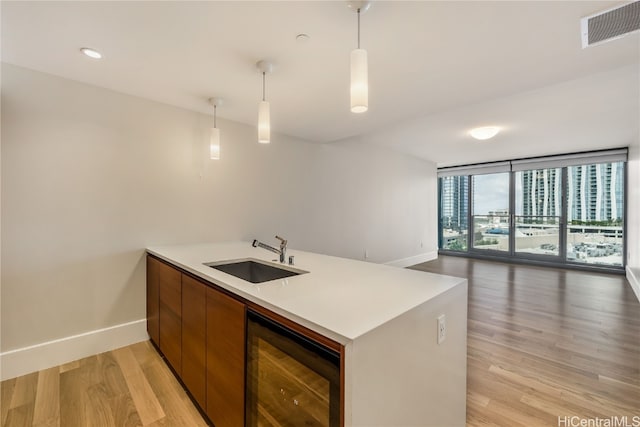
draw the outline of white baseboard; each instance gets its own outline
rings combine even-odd
[[[399,267],[406,267],[429,261],[437,259],[438,255],[437,250],[429,252],[402,259],[397,260],[384,263],[386,265],[394,266]]]
[[[626,268],[626,276],[638,300],[639,302],[640,300],[640,283],[638,279],[633,272],[633,271],[628,265]]]
[[[108,351],[149,339],[146,329],[146,318],[126,323],[34,345],[5,352],[0,354],[0,377],[2,381],[44,369],[56,366],[86,357]]]

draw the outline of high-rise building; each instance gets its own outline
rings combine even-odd
[[[568,209],[567,216],[570,221],[614,221],[623,218],[623,201],[624,169],[622,163],[604,163],[597,164],[568,167]]]
[[[442,227],[444,228],[458,231],[467,229],[468,219],[468,204],[469,180],[468,176],[450,176],[441,178],[441,186],[440,199]]]
[[[567,167],[567,202],[567,216],[568,220],[587,222],[592,221],[614,221],[623,217],[623,189],[624,179],[622,163],[603,163]],[[525,171],[521,173],[522,195],[522,216],[561,216],[561,168]]]
[[[552,217],[561,215],[561,169],[552,168],[554,169],[545,169],[525,171],[521,173],[522,181],[522,215],[534,217]]]

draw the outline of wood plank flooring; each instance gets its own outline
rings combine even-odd
[[[551,268],[534,267],[442,256],[437,260],[410,267],[420,270],[469,278],[468,319],[467,426],[559,426],[590,419],[608,419],[627,416],[626,425],[640,425],[640,305],[624,276],[602,274]]]
[[[166,426],[203,427],[208,425],[149,341],[93,356],[63,365],[1,382],[0,409],[1,425],[8,427],[69,427],[148,426],[155,427]]]
[[[442,256],[438,260],[411,267],[421,270],[469,278],[467,426],[571,426],[559,423],[557,418],[576,416],[581,420],[627,416],[628,426],[640,426],[640,306],[625,278],[621,276],[517,265]],[[0,397],[0,425],[10,427],[160,426],[195,427],[207,425],[181,386],[148,341],[2,382]]]

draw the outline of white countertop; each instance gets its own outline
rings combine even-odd
[[[287,260],[290,255],[296,256],[294,268],[308,271],[309,273],[262,283],[254,284],[204,265],[204,263],[247,258],[252,258],[272,262],[278,255],[260,248],[253,248],[249,242],[227,242],[221,243],[146,248],[148,252],[237,295],[258,304],[343,344],[353,340],[396,317],[458,285],[465,283],[466,279],[341,258],[294,250],[287,250]]]

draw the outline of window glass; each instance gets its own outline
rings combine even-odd
[[[509,173],[496,173],[473,176],[473,217],[473,248],[479,250],[486,250],[509,251],[509,229],[510,225],[509,204]]]
[[[515,221],[515,253],[523,253],[558,256],[560,252],[559,248],[560,232],[560,220],[562,213],[562,168],[557,168],[542,169],[521,171],[515,173],[515,184],[516,188],[515,197],[516,214]]]
[[[525,159],[497,164],[491,163],[439,170],[439,240],[441,249],[474,253],[483,253],[504,257],[620,268],[624,266],[624,255],[625,168],[626,152],[607,152],[554,156],[548,159]],[[504,163],[508,163],[511,172],[503,172]],[[578,164],[588,159],[592,164]]]
[[[441,248],[449,250],[462,251],[467,251],[468,208],[469,176],[449,176],[440,178],[440,200]]]
[[[624,163],[618,162],[575,166],[568,167],[567,198],[567,261],[580,263],[623,266]]]

